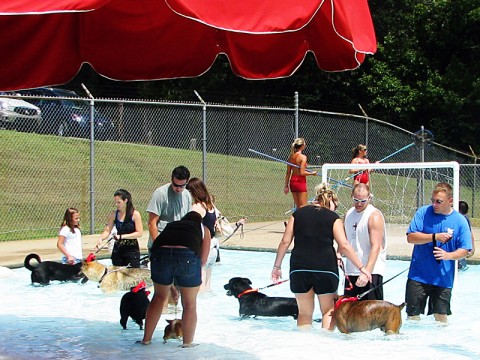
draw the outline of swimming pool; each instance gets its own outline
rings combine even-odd
[[[163,315],[150,346],[135,345],[135,341],[141,339],[143,333],[133,321],[129,321],[127,330],[122,330],[119,321],[119,304],[123,293],[108,295],[102,294],[97,284],[57,283],[44,287],[30,286],[30,271],[23,268],[14,270],[14,277],[0,279],[0,359],[252,359],[314,359],[318,358],[355,359],[379,358],[400,359],[417,358],[437,360],[441,358],[458,359],[480,358],[478,342],[480,338],[480,315],[477,310],[479,290],[476,286],[480,277],[480,266],[470,266],[467,271],[459,273],[455,283],[451,315],[448,326],[437,325],[431,316],[422,318],[420,322],[406,322],[406,312],[402,311],[403,324],[400,335],[386,336],[379,330],[348,335],[322,330],[320,323],[315,323],[311,332],[298,331],[294,318],[263,318],[238,320],[238,299],[226,296],[223,286],[231,277],[238,276],[251,278],[254,287],[262,287],[270,284],[270,271],[275,257],[275,253],[222,250],[222,263],[213,268],[212,292],[198,295],[198,322],[195,339],[201,346],[188,349],[179,349],[180,340],[171,340],[165,345],[162,339],[165,320],[174,318],[174,314]],[[403,302],[407,271],[384,286],[386,300],[396,304]],[[386,280],[408,268],[409,262],[388,260]],[[288,282],[261,291],[270,296],[291,296]],[[289,261],[288,256],[283,263],[285,275]],[[314,318],[320,318],[318,307]]]

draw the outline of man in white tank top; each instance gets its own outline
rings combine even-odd
[[[361,183],[354,186],[352,193],[352,197],[354,206],[346,212],[344,224],[347,237],[360,259],[367,269],[372,275],[372,282],[370,283],[365,275],[359,272],[357,268],[346,259],[346,274],[353,285],[353,289],[349,289],[350,283],[347,281],[345,285],[345,295],[350,296],[356,296],[374,288],[376,288],[360,299],[365,300],[383,300],[383,278],[386,262],[386,247],[387,243],[384,217],[382,213],[370,203],[371,196],[369,188],[366,184]]]

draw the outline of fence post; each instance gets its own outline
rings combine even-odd
[[[94,134],[95,130],[94,123],[95,117],[94,98],[90,92],[83,83],[81,85],[90,99],[90,234],[94,234],[95,224],[95,208],[94,203],[95,205],[94,188],[94,163],[95,165],[94,156],[94,146],[95,136]]]

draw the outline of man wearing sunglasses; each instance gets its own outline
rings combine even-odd
[[[172,171],[171,182],[164,185],[156,189],[153,194],[147,207],[149,236],[148,246],[149,252],[153,242],[169,222],[181,220],[191,209],[192,198],[186,187],[190,178],[190,171],[184,166],[178,166]]]
[[[451,314],[450,303],[456,265],[455,261],[465,257],[472,248],[470,228],[464,216],[452,208],[453,202],[453,189],[448,183],[438,183],[433,190],[431,200],[431,205],[424,206],[418,209],[407,231],[407,241],[414,245],[406,288],[407,315],[410,320],[420,320],[420,314],[424,313],[428,297],[428,315],[433,314],[436,321],[447,323],[447,315]]]
[[[347,259],[345,269],[345,273],[349,278],[353,285],[352,289],[347,283],[344,292],[345,296],[356,296],[370,289],[375,288],[362,298],[362,300],[383,300],[383,275],[385,270],[386,260],[386,247],[387,243],[384,217],[382,213],[370,203],[371,196],[369,188],[366,184],[360,183],[353,187],[352,193],[353,207],[346,212],[344,224],[346,234],[348,240],[366,268],[372,275],[372,281],[369,282],[366,276],[361,273]]]

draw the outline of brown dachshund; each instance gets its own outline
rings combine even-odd
[[[340,332],[345,333],[359,332],[371,330],[379,328],[387,334],[398,334],[402,324],[401,311],[406,303],[397,306],[386,301],[378,300],[370,300],[358,301],[356,297],[350,298],[342,297],[336,302],[333,314],[334,321]]]

